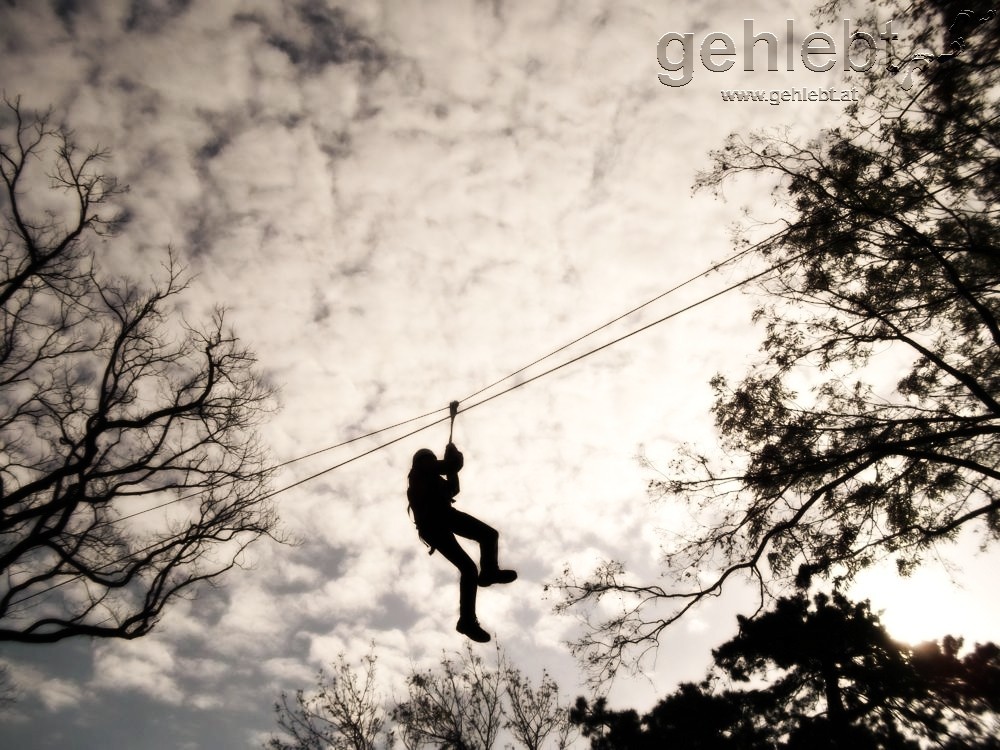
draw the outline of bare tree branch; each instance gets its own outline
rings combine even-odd
[[[189,326],[174,318],[171,310],[187,285],[184,269],[169,251],[160,276],[144,284],[103,274],[87,239],[95,235],[112,236],[122,221],[112,203],[125,189],[100,170],[106,151],[81,149],[67,130],[51,126],[47,115],[24,114],[17,100],[7,102],[12,127],[0,137],[0,179],[6,189],[0,210],[0,451],[0,639],[44,643],[75,635],[133,638],[148,633],[171,600],[233,568],[250,542],[274,534],[277,520],[267,494],[269,472],[255,428],[272,405],[272,392],[257,373],[255,359],[230,330],[220,309],[205,326]]]

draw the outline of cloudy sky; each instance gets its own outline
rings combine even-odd
[[[698,64],[687,87],[664,86],[657,78],[656,42],[666,32],[728,32],[740,43],[744,17],[777,34],[794,18],[797,38],[819,27],[805,3],[518,0],[364,1],[6,0],[0,3],[0,88],[29,107],[54,109],[84,144],[111,148],[109,169],[130,185],[128,230],[100,251],[105,267],[141,275],[172,245],[195,273],[184,314],[206,314],[219,303],[281,391],[281,409],[263,430],[276,463],[447,406],[707,268],[732,252],[732,228],[747,217],[764,223],[778,214],[765,184],[734,184],[724,200],[690,192],[694,174],[708,164],[707,153],[732,130],[779,125],[807,132],[841,117],[841,103],[722,103],[720,88],[834,85],[836,79],[804,70],[712,73]],[[152,635],[129,643],[75,641],[40,647],[0,646],[21,693],[17,707],[0,718],[0,731],[21,748],[240,748],[257,746],[275,729],[271,706],[281,691],[309,686],[316,669],[343,653],[356,661],[374,641],[386,687],[464,645],[456,633],[457,575],[440,556],[426,557],[405,511],[405,473],[417,447],[443,448],[448,425],[439,425],[276,497],[285,528],[298,545],[258,544],[248,565],[196,599],[175,604]],[[581,676],[563,644],[579,627],[573,617],[555,615],[543,588],[568,564],[585,573],[600,558],[616,557],[649,581],[656,576],[659,534],[672,509],[649,504],[643,487],[681,441],[712,444],[708,378],[720,371],[737,375],[757,354],[749,297],[733,293],[459,416],[454,437],[466,455],[461,506],[501,530],[501,560],[521,573],[518,583],[480,594],[480,620],[531,678],[548,665],[569,698],[581,692]],[[994,638],[998,612],[984,572],[997,558],[957,556],[964,574],[936,564],[906,583],[875,571],[858,588],[903,638],[929,638],[951,632],[982,640]],[[622,705],[648,706],[680,679],[701,677],[714,647],[731,635],[745,595],[735,588],[673,629],[644,676],[620,679],[612,696]],[[545,363],[554,365],[740,280],[752,268],[736,265],[673,294]],[[284,468],[274,484],[280,488],[395,438],[404,428]]]

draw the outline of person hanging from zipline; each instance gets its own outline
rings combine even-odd
[[[408,478],[407,498],[419,536],[430,548],[431,555],[436,549],[460,571],[460,616],[455,630],[477,642],[488,642],[491,636],[480,626],[476,614],[477,587],[509,583],[517,578],[516,571],[498,568],[498,531],[478,519],[453,507],[453,503],[460,490],[458,474],[464,465],[464,457],[452,441],[451,433],[442,460],[438,460],[434,452],[424,447],[414,454]],[[478,542],[480,549],[480,563],[479,568],[459,543],[455,535]],[[451,402],[452,427],[457,413],[458,402]]]

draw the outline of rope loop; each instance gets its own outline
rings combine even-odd
[[[449,444],[453,442],[453,431],[455,419],[458,413],[459,401],[451,401],[449,405],[450,417],[449,440]]]

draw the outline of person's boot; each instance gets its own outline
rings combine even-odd
[[[502,569],[483,570],[479,575],[478,580],[478,586],[485,587],[495,584],[505,584],[510,583],[517,579],[517,574],[515,570]]]
[[[484,643],[491,641],[491,637],[480,625],[475,617],[463,617],[458,622],[456,626],[456,631],[477,642]]]

